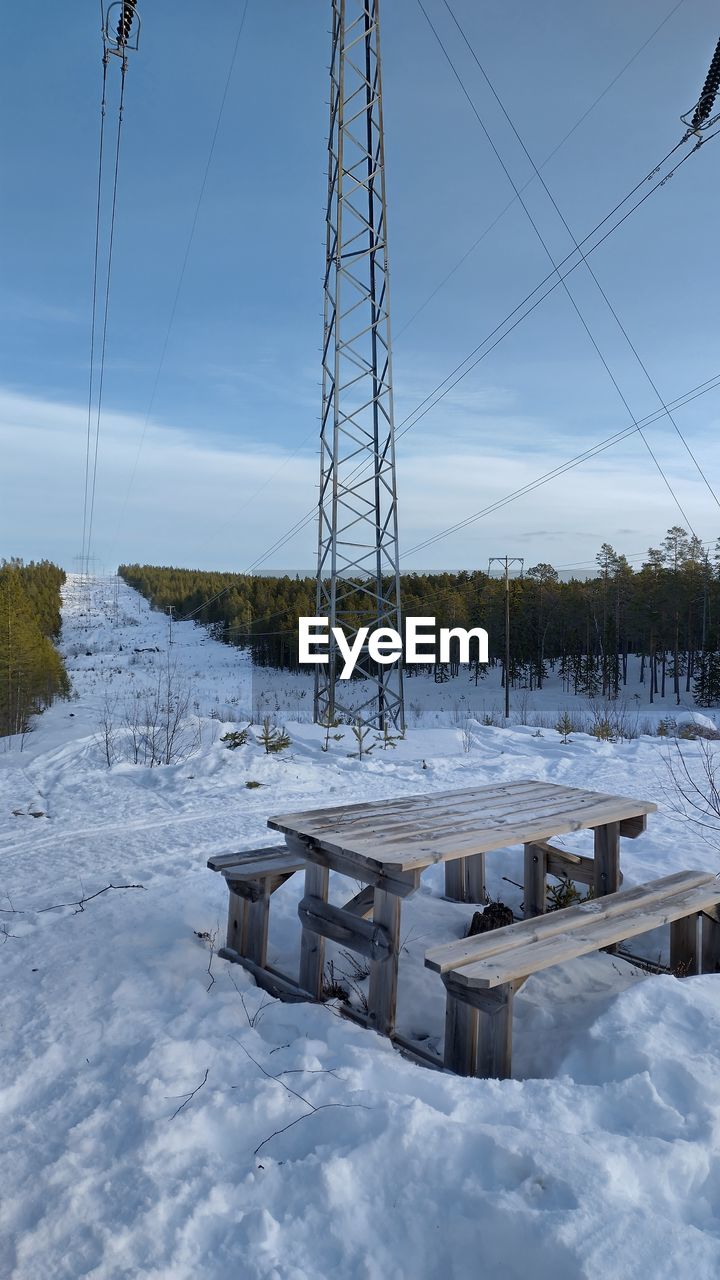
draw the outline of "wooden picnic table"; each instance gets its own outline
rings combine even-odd
[[[367,1023],[378,1031],[392,1036],[395,1026],[401,902],[418,888],[423,869],[444,862],[446,896],[482,904],[485,900],[485,853],[510,846],[524,844],[525,916],[544,912],[547,873],[593,885],[596,897],[617,891],[620,883],[620,837],[636,838],[646,827],[646,815],[657,808],[652,802],[531,780],[498,784],[288,813],[268,818],[268,827],[284,833],[289,852],[305,862],[305,895],[298,909],[303,928],[298,988],[318,1000],[322,992],[325,938],[370,957],[370,976]],[[581,829],[594,829],[594,858],[588,858],[548,845],[550,838]],[[367,886],[341,909],[328,904],[328,881],[330,869]]]

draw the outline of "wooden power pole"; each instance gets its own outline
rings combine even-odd
[[[511,565],[519,564],[521,574],[524,566],[524,558],[507,556],[501,557],[490,557],[488,567],[489,574],[492,564],[497,563],[503,566],[505,583],[505,656],[504,660],[505,720],[509,720],[510,708],[510,608],[509,571]]]

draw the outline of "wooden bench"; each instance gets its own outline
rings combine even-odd
[[[514,994],[529,975],[670,923],[670,966],[679,976],[720,971],[720,880],[710,873],[685,871],[630,889],[507,926],[490,932],[429,949],[424,964],[442,975],[447,994],[444,1066],[460,1075],[475,1075],[486,1078],[508,1078],[511,1074],[512,1012]]]
[[[221,873],[226,881],[229,893],[229,904],[226,945],[217,953],[223,958],[241,963],[253,973],[259,985],[279,996],[297,998],[297,992],[290,992],[281,975],[267,967],[267,949],[270,899],[272,894],[296,872],[305,869],[305,861],[296,853],[290,853],[284,844],[237,853],[218,855],[210,858],[207,864],[210,869]]]

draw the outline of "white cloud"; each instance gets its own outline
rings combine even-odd
[[[120,559],[243,570],[313,507],[317,496],[317,452],[310,440],[298,453],[261,441],[237,445],[180,428],[149,424],[127,506],[125,500],[143,426],[142,418],[127,414],[104,413],[100,446],[93,545],[99,565],[111,569]],[[640,442],[632,439],[407,560],[407,567],[484,566],[490,554],[523,554],[528,562],[591,563],[601,541],[608,540],[630,555],[643,551],[681,517]],[[557,438],[546,449],[544,423],[522,419],[524,448],[519,452],[514,420],[487,413],[453,414],[452,433],[410,433],[399,445],[400,546],[406,549],[525,485],[558,463]],[[71,568],[81,542],[87,413],[83,408],[0,390],[0,446],[4,465],[0,500],[0,554],[53,558]],[[719,524],[717,508],[686,458],[680,455],[666,433],[657,429],[651,440],[670,472],[679,497],[702,540],[714,539]],[[315,552],[314,521],[267,560],[267,567],[311,568]],[[705,445],[702,458],[711,476],[717,473],[720,447]]]

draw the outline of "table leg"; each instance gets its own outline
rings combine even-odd
[[[381,958],[371,961],[368,1003],[368,1024],[381,1034],[390,1035],[394,1029],[396,1016],[398,965],[400,938],[401,900],[398,896],[376,888],[374,894],[373,923],[383,926],[389,937],[391,945],[389,952]]]
[[[546,901],[547,853],[541,845],[526,842],[524,846],[524,917],[527,919],[544,913],[546,909]]]
[[[484,853],[467,856],[466,863],[466,901],[476,904],[485,904],[486,898],[485,875],[485,857]]]
[[[596,828],[594,832],[594,888],[596,897],[616,892],[620,883],[619,848],[620,841],[619,822],[613,822]]]
[[[299,985],[319,1000],[322,994],[325,944],[325,938],[304,928],[302,932],[299,977]],[[318,898],[326,904],[328,897],[329,869],[308,861],[305,871],[305,896]]]
[[[465,901],[465,857],[445,862],[445,897],[454,901]]]
[[[445,897],[451,900],[474,903],[484,903],[486,895],[485,884],[485,855],[481,853],[451,860],[445,862]]]

